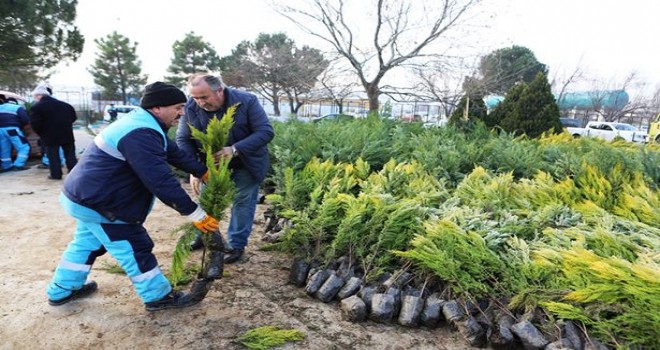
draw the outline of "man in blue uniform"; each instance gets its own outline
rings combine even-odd
[[[191,96],[185,107],[185,113],[177,129],[176,142],[180,148],[202,160],[204,156],[201,151],[199,142],[192,138],[190,125],[205,132],[211,117],[221,118],[229,107],[236,105],[233,126],[230,130],[228,144],[215,156],[232,158],[229,165],[232,170],[232,179],[236,186],[236,194],[233,202],[228,230],[228,239],[233,251],[226,256],[224,262],[229,264],[237,262],[243,255],[253,225],[260,184],[264,179],[269,168],[269,153],[266,145],[274,138],[274,131],[263,108],[253,94],[227,87],[218,76],[203,73],[191,76],[188,82],[189,92]],[[191,175],[190,182],[195,192],[199,192],[199,181]],[[192,247],[194,249],[201,247],[201,240],[198,236]]]
[[[29,156],[30,146],[22,131],[23,127],[28,124],[30,120],[28,114],[22,106],[11,103],[7,103],[4,95],[0,95],[0,149],[1,167],[0,172],[11,170],[27,170],[25,165]],[[13,163],[11,158],[12,146],[17,150],[17,156]]]
[[[115,258],[131,280],[137,293],[148,311],[186,307],[198,303],[188,294],[174,292],[170,283],[159,269],[158,263],[152,252],[154,244],[143,224],[156,198],[180,213],[187,216],[199,230],[207,234],[217,229],[218,221],[209,215],[189,197],[171,171],[170,165],[192,174],[205,182],[208,169],[167,139],[167,129],[177,124],[182,114],[186,97],[177,87],[160,82],[156,82],[146,86],[141,102],[141,107],[127,117],[113,123],[96,136],[92,145],[88,147],[78,163],[66,178],[60,200],[67,213],[77,219],[77,227],[73,239],[64,252],[47,291],[49,304],[56,306],[93,293],[98,287],[94,281],[85,283],[95,259],[107,251]]]

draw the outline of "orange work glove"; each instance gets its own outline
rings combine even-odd
[[[208,215],[199,205],[196,210],[187,217],[192,221],[193,225],[197,228],[203,233],[209,233],[214,231],[218,229],[219,225],[219,221],[210,215]]]
[[[194,221],[193,223],[198,229],[204,233],[209,233],[213,232],[217,230],[219,226],[219,222],[213,217],[207,214],[202,220],[198,221]]]
[[[205,184],[207,184],[209,178],[210,172],[208,169],[199,179]]]

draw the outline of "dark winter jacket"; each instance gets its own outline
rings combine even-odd
[[[270,166],[267,145],[274,136],[274,131],[263,108],[253,94],[225,87],[224,91],[225,105],[215,113],[208,112],[198,106],[191,97],[185,107],[185,115],[181,118],[177,132],[176,141],[179,147],[187,152],[196,156],[198,160],[203,160],[204,156],[200,150],[201,144],[192,138],[189,123],[198,130],[205,131],[210,120],[215,114],[219,119],[223,116],[229,106],[238,105],[234,115],[234,124],[230,132],[227,146],[234,146],[240,154],[230,164],[230,168],[245,168],[257,181],[263,181]]]
[[[23,107],[21,106],[10,103],[2,103],[0,106],[0,128],[9,127],[16,127],[21,128],[28,124],[30,120],[27,113]]]
[[[69,143],[74,143],[73,124],[77,118],[74,108],[69,104],[46,95],[42,97],[40,101],[33,105],[30,109],[30,117],[33,130],[40,136],[42,143],[46,146],[56,146]]]
[[[63,193],[70,200],[87,208],[93,209],[111,221],[120,220],[129,223],[142,223],[151,209],[156,197],[183,215],[190,214],[198,207],[183,189],[171,170],[170,164],[199,178],[205,173],[207,168],[167,139],[165,126],[146,110],[140,109],[111,124],[95,137],[94,141],[85,151],[80,160],[65,179]],[[75,217],[77,213],[69,213]]]

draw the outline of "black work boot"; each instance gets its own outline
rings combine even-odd
[[[240,249],[234,249],[231,253],[227,254],[224,260],[224,262],[228,264],[232,264],[238,262],[242,257],[244,253],[244,250]]]
[[[211,279],[213,280],[221,278],[223,274],[224,258],[224,253],[220,251],[212,251],[210,255],[205,275],[207,279]]]
[[[59,306],[67,303],[73,300],[85,297],[90,295],[96,291],[98,287],[97,283],[95,281],[91,281],[85,284],[79,289],[71,291],[73,292],[68,296],[58,300],[53,300],[49,299],[48,302],[51,306]]]
[[[190,247],[192,251],[197,250],[203,248],[204,245],[202,236],[198,233],[195,237],[195,239],[191,242]]]
[[[166,309],[181,308],[189,307],[195,305],[201,301],[201,299],[192,298],[190,294],[179,292],[172,291],[161,299],[156,301],[150,302],[145,303],[145,309],[148,311],[157,311]]]

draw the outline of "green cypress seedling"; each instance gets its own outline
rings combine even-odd
[[[210,120],[205,133],[190,126],[192,137],[202,144],[201,148],[206,158],[206,165],[209,171],[209,176],[206,187],[199,197],[200,204],[205,211],[218,220],[222,220],[225,211],[232,201],[234,193],[234,185],[231,179],[231,171],[228,167],[231,159],[223,158],[216,161],[213,155],[227,145],[230,130],[233,125],[235,112],[238,105],[234,105],[229,107],[221,119],[215,116]],[[175,248],[169,278],[174,285],[180,284],[185,274],[184,264],[190,253],[190,244],[198,231],[190,222],[178,228],[175,232],[183,232]],[[208,247],[208,235],[202,235]]]

